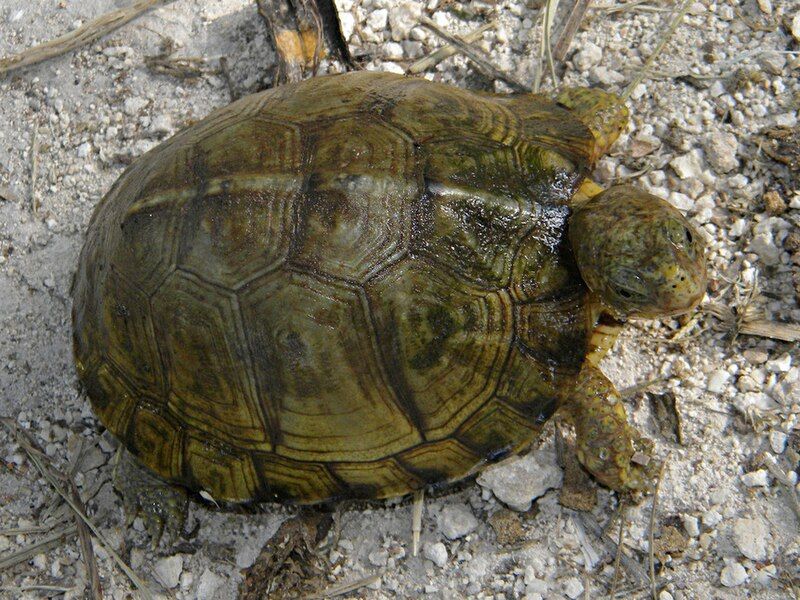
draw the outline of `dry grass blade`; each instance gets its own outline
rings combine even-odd
[[[552,54],[551,43],[551,34],[559,0],[547,0],[543,12],[543,29],[542,42],[540,46],[539,61],[534,84],[534,92],[538,93],[543,77],[545,60],[547,62],[552,82],[555,87],[557,84],[555,70]]]
[[[780,484],[785,487],[790,499],[790,505],[794,512],[800,524],[800,498],[794,486],[780,467],[771,456],[765,454],[763,464]]]
[[[38,155],[39,151],[38,130],[38,125],[34,120],[34,127],[32,133],[30,156],[30,179],[29,190],[32,214],[37,215],[38,213],[38,200],[36,194],[36,183],[38,176]]]
[[[419,74],[432,68],[444,60],[458,53],[458,48],[452,44],[448,44],[439,48],[433,52],[412,64],[408,69],[406,73],[413,74]],[[468,44],[472,44],[480,40],[484,33],[496,27],[496,22],[492,21],[465,35],[462,39]]]
[[[26,432],[18,428],[14,420],[7,417],[1,417],[0,422],[8,428],[15,435],[17,443],[22,447],[28,457],[44,478],[72,509],[77,518],[81,520],[138,590],[142,598],[146,600],[155,600],[147,586],[139,577],[122,559],[105,538],[100,530],[88,517],[72,497],[70,493],[63,488],[58,475],[51,470],[44,462],[45,456]]]
[[[17,594],[21,594],[25,592],[34,591],[52,592],[54,594],[63,594],[74,589],[61,586],[47,585],[27,585],[25,586],[0,586],[0,591],[4,591],[13,592]]]
[[[633,91],[646,76],[652,65],[667,44],[687,13],[692,4],[692,0],[684,0],[683,4],[677,12],[671,22],[669,28],[665,31],[656,47],[647,59],[637,75],[626,88],[621,95],[621,99],[624,101],[628,99]]]
[[[569,49],[571,42],[575,35],[589,7],[591,0],[574,0],[574,3],[568,13],[562,26],[552,53],[555,60],[560,62],[564,60]]]
[[[420,20],[421,24],[455,47],[474,63],[477,68],[486,76],[494,79],[503,81],[516,92],[530,92],[531,89],[495,67],[483,53],[473,47],[457,36],[452,35],[444,31],[428,18],[423,16]]]
[[[795,342],[800,341],[800,325],[789,323],[784,323],[763,319],[751,318],[748,310],[735,311],[728,305],[714,302],[710,302],[703,306],[704,310],[719,320],[730,329],[734,338],[741,334],[758,336],[788,342]]]
[[[77,533],[77,524],[70,524],[54,532],[50,535],[26,547],[14,552],[8,554],[0,558],[0,571],[10,568],[15,565],[26,561],[38,554],[46,552],[53,548],[63,545],[65,541],[73,536]]]
[[[623,548],[619,555],[619,561],[632,580],[639,586],[645,586],[649,580],[646,572],[640,564],[625,552]],[[611,553],[616,554],[620,546],[613,540],[608,538],[604,533],[601,527],[590,515],[578,512],[575,517],[580,520],[584,528],[592,532],[595,537],[602,541]]]
[[[129,6],[105,14],[70,32],[42,44],[35,46],[15,55],[0,59],[0,75],[54,58],[86,45],[110,33],[146,12],[163,5],[168,4],[175,0],[138,0]]]
[[[620,396],[624,399],[629,399],[636,395],[649,389],[653,386],[666,381],[666,377],[658,376],[619,390]]]
[[[47,533],[53,530],[58,525],[64,524],[62,521],[57,523],[53,523],[49,525],[31,526],[32,527],[15,528],[0,530],[0,536],[6,537],[20,535],[26,535],[42,533]]]
[[[617,515],[620,521],[619,526],[616,552],[614,566],[614,573],[610,595],[614,596],[618,587],[620,570],[620,562],[622,555],[622,548],[625,526],[624,511],[625,505],[624,501],[621,501],[618,508]]]
[[[609,14],[620,12],[626,12],[636,10],[643,12],[669,12],[671,9],[658,6],[658,3],[651,0],[631,0],[633,1],[607,6],[603,6],[593,7],[595,10]]]
[[[648,545],[649,561],[649,573],[651,594],[653,600],[658,600],[658,594],[655,573],[655,559],[654,546],[655,524],[657,512],[659,495],[664,473],[669,458],[669,454],[665,459],[660,468],[653,495],[653,499],[649,525],[649,541]]]
[[[384,573],[380,572],[350,583],[332,587],[322,593],[305,596],[306,600],[320,600],[326,598],[331,598],[352,592],[377,581],[382,577]]]
[[[84,562],[89,579],[89,589],[94,600],[103,600],[103,594],[96,559],[94,554],[90,531],[83,521],[78,520],[78,531],[82,554]],[[86,510],[85,506],[81,499],[75,483],[70,479],[68,482],[69,490],[73,500],[82,512],[85,514]]]
[[[742,323],[739,327],[739,333],[747,335],[751,335],[769,338],[787,342],[795,342],[800,341],[800,325],[783,323],[766,320],[756,320]]]

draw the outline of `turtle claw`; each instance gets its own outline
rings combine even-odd
[[[125,517],[126,528],[130,527],[137,517],[141,517],[155,550],[165,533],[167,546],[174,545],[182,533],[188,506],[188,497],[184,491],[156,477],[149,472],[127,453],[123,453],[114,473],[114,486],[122,498]]]

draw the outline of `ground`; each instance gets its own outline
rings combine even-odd
[[[658,598],[793,598],[800,587],[798,517],[792,510],[789,492],[797,483],[800,359],[796,344],[745,334],[733,337],[735,319],[717,319],[734,307],[740,323],[753,319],[800,323],[792,270],[800,261],[798,174],[765,153],[764,128],[796,125],[800,91],[800,1],[706,0],[694,3],[647,79],[632,91],[631,126],[594,174],[599,183],[628,180],[666,198],[687,213],[707,239],[710,274],[709,297],[697,320],[633,323],[602,367],[620,389],[658,379],[628,398],[634,423],[656,442],[657,454],[666,460],[655,522]],[[0,410],[41,445],[52,468],[71,475],[101,533],[127,564],[159,593],[179,598],[234,598],[264,544],[292,510],[268,505],[243,514],[193,503],[183,540],[152,549],[140,519],[125,530],[120,502],[110,486],[115,441],[103,434],[77,384],[70,348],[70,281],[92,209],[128,162],[182,127],[231,100],[224,78],[216,72],[220,56],[227,58],[236,90],[250,92],[271,84],[275,56],[250,0],[179,0],[76,52],[0,79]],[[615,555],[595,531],[608,525],[610,537],[617,538],[617,496],[600,489],[597,507],[585,514],[559,504],[562,468],[556,460],[551,427],[531,454],[426,502],[420,556],[411,556],[411,505],[408,501],[341,506],[320,558],[322,590],[359,582],[348,598],[440,597],[445,598],[595,598],[611,590]],[[417,24],[423,11],[448,32],[467,33],[495,14],[500,26],[480,43],[498,67],[528,85],[535,79],[540,21],[538,1],[507,0],[491,2],[339,0],[343,29],[366,68],[400,71],[441,42]],[[74,533],[8,568],[3,560],[63,529],[71,522],[21,446],[0,427],[0,598],[84,597],[88,577]],[[661,2],[617,4],[603,0],[590,9],[560,71],[560,84],[597,84],[621,92],[651,52],[672,16]],[[126,4],[126,0],[0,0],[0,57],[61,34],[102,13]],[[625,597],[649,597],[647,559],[651,498],[624,510],[624,540],[641,572],[623,567],[618,587]],[[144,63],[169,38],[179,46],[178,56],[206,58],[208,67],[195,79],[156,73]],[[109,598],[127,598],[132,584],[101,544],[94,546],[103,589]],[[442,63],[426,76],[472,88],[493,86],[458,56]],[[670,413],[673,398],[682,430],[679,444],[660,415]],[[783,485],[766,466],[772,461],[786,474]]]

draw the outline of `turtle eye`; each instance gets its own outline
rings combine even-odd
[[[618,295],[624,298],[628,299],[632,298],[633,294],[629,291],[624,288],[618,287],[616,291]]]
[[[668,238],[673,245],[680,247],[691,248],[694,240],[694,235],[690,228],[677,221],[671,220],[666,226],[666,233]]]
[[[612,289],[616,295],[626,301],[633,301],[638,302],[646,299],[645,286],[639,274],[633,270],[628,268],[620,268],[611,279]]]

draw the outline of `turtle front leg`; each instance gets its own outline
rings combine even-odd
[[[651,458],[652,442],[640,436],[638,432],[628,424],[627,415],[620,395],[613,385],[597,367],[587,363],[582,369],[573,395],[566,403],[567,414],[576,429],[578,459],[593,476],[604,485],[616,491],[646,491],[651,488],[658,469],[657,461]]]
[[[167,534],[167,544],[172,545],[182,532],[188,507],[188,497],[184,490],[170,484],[154,475],[136,460],[132,454],[120,447],[117,453],[113,485],[122,498],[127,527],[131,525],[136,516],[142,517],[154,548],[158,545],[165,530]]]

